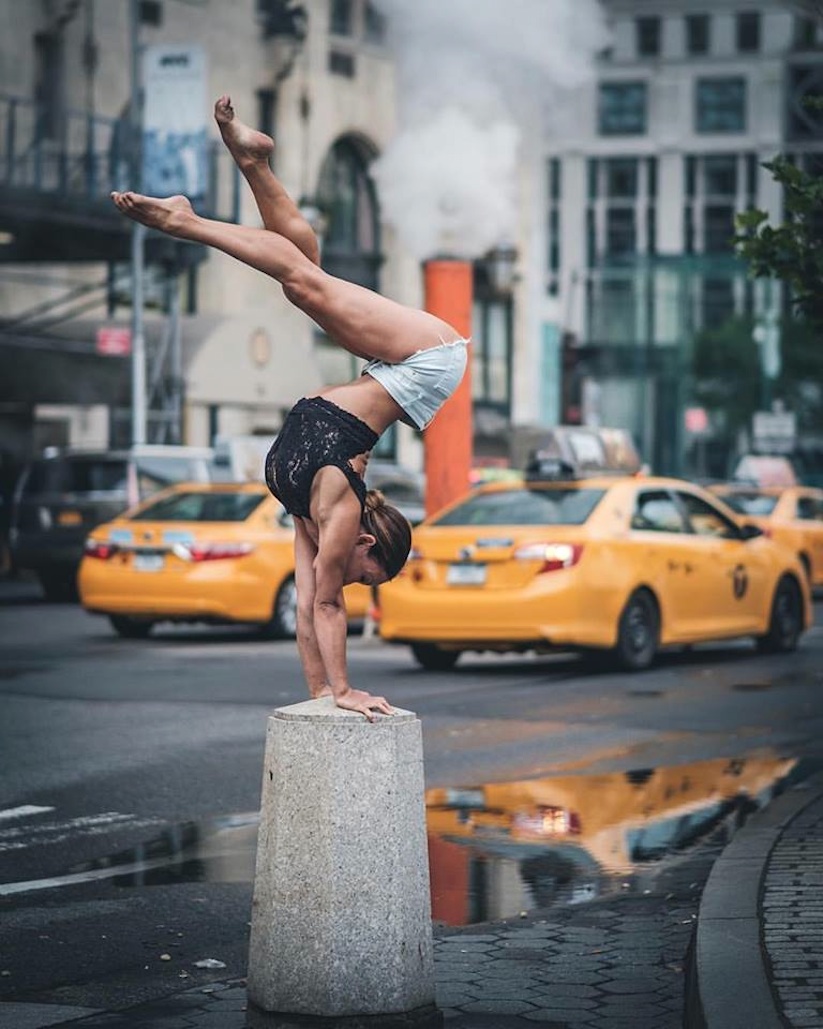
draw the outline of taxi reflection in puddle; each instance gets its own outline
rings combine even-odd
[[[433,913],[434,919],[453,926],[515,916],[525,910],[587,900],[611,890],[640,889],[652,878],[664,856],[687,848],[720,826],[731,832],[775,795],[797,764],[796,759],[779,757],[767,751],[756,757],[711,760],[694,764],[589,776],[567,776],[489,784],[474,788],[433,788],[426,793]]]

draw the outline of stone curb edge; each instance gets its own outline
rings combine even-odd
[[[782,794],[763,811],[751,817],[734,836],[714,864],[701,896],[696,932],[690,956],[686,990],[686,1029],[784,1029],[785,1023],[776,1008],[761,946],[760,909],[761,886],[770,854],[788,824],[823,793],[823,773],[818,773]]]

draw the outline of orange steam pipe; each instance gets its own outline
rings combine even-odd
[[[426,482],[425,508],[427,517],[469,490],[472,461],[473,437],[471,375],[471,347],[469,347],[467,368],[463,379],[455,392],[440,410],[423,434]],[[426,310],[444,320],[465,338],[470,338],[473,293],[472,262],[457,259],[439,258],[424,262],[424,289]]]

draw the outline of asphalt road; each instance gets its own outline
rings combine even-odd
[[[249,872],[259,800],[266,718],[272,708],[306,699],[293,643],[260,641],[243,629],[167,629],[144,641],[120,641],[105,622],[72,605],[47,605],[34,585],[0,583],[0,998],[118,1008],[205,980],[245,973],[250,895]],[[595,671],[567,654],[540,658],[465,655],[452,672],[432,673],[418,669],[406,650],[351,636],[349,650],[354,683],[418,713],[423,723],[427,786],[464,787],[542,777],[623,774],[721,759],[731,764],[760,759],[816,765],[823,759],[823,629],[812,628],[795,655],[762,658],[747,641],[664,655],[656,668],[640,676]],[[220,960],[226,970],[198,969],[195,962],[209,957]],[[181,854],[192,833],[200,843],[195,859]],[[125,870],[115,878],[109,866],[120,861]]]

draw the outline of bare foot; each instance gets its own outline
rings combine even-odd
[[[118,209],[126,216],[150,228],[157,229],[173,236],[185,236],[185,224],[195,216],[188,198],[178,195],[167,198],[154,198],[131,192],[120,193],[112,192],[111,197]]]
[[[216,102],[214,108],[214,116],[224,142],[238,165],[246,163],[267,163],[274,149],[274,141],[268,136],[247,126],[235,117],[235,113],[228,95],[222,95]]]

